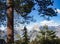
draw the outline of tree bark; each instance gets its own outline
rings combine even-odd
[[[14,43],[14,29],[13,26],[14,28],[13,23],[13,16],[14,18],[13,14],[14,16],[13,11],[14,11],[13,8],[13,0],[7,0],[7,18],[8,16],[7,25],[7,44],[11,44]]]

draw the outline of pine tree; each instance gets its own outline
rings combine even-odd
[[[38,8],[39,8],[38,11],[40,16],[41,16],[47,19],[47,20],[50,20],[50,17],[57,16],[57,11],[55,12],[55,10],[51,6],[53,6],[54,1],[53,0],[35,0],[39,6]],[[50,7],[49,6],[50,6]],[[46,17],[47,16],[47,17]]]
[[[28,44],[29,43],[28,32],[27,34],[27,29],[28,28],[24,27],[23,39],[24,40],[23,44]]]
[[[13,15],[14,11],[14,10],[18,13],[23,17],[26,18],[26,16],[30,13],[33,6],[34,5],[32,0],[25,0],[27,1],[23,0],[7,0],[7,12],[8,20],[7,27],[8,25],[7,32],[7,44],[9,44],[10,42],[10,44],[14,43],[14,23],[13,18],[14,20],[14,13]]]
[[[54,40],[57,40],[56,32],[52,30],[49,30],[47,25],[46,24],[40,32],[39,31],[40,35],[36,36],[39,38],[39,42],[37,43],[44,44],[56,44],[56,41]]]

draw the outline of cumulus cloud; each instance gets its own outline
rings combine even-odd
[[[40,21],[40,25],[44,26],[43,25],[53,26],[57,26],[60,25],[52,20],[49,21],[45,20],[41,22]]]
[[[57,9],[57,12],[60,13],[60,9]]]
[[[32,27],[34,29],[38,29],[39,27],[39,23],[35,22],[36,23],[32,23],[29,25],[27,25],[27,29],[30,30],[32,30]]]
[[[46,25],[51,26],[59,26],[60,24],[56,23],[55,21],[51,20],[50,21],[44,20],[44,21],[32,23],[29,25],[27,25],[27,29],[29,30],[33,30],[31,29],[35,30],[39,30],[39,27],[42,26]]]

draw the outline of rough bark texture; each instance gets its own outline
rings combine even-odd
[[[7,26],[7,44],[11,44],[14,43],[14,34],[13,21],[13,0],[7,0],[7,15],[8,19],[7,23],[8,21]]]

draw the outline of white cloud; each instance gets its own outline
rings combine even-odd
[[[24,27],[24,25],[22,24],[18,24],[20,25],[13,28],[16,30],[21,31]]]
[[[57,12],[60,13],[60,9],[57,9]]]
[[[5,30],[7,28],[5,27],[2,25],[1,24],[0,30]]]
[[[38,23],[36,22],[34,23],[29,24],[31,25],[27,25],[27,29],[30,30],[32,30],[32,28],[35,28],[33,29],[38,28]]]
[[[27,25],[27,29],[30,30],[34,29],[35,30],[39,30],[40,25],[41,26],[44,26],[45,24],[49,26],[59,26],[60,24],[56,23],[55,21],[51,20],[50,21],[44,20],[45,21],[41,21],[39,24],[38,22],[32,23],[29,25]]]
[[[39,26],[40,28],[40,23],[38,22],[34,22],[36,23],[32,23],[29,25],[27,25],[27,29],[30,31],[33,30],[40,31]]]
[[[29,31],[32,30],[33,25],[32,27],[32,25],[28,25],[27,28]]]
[[[33,29],[39,31],[40,30],[39,27],[40,27],[39,24],[35,24],[33,27]]]
[[[41,22],[40,21],[40,25],[42,25],[42,26],[46,24],[46,25],[51,26],[56,26],[60,25],[52,20],[49,21],[45,20]]]

